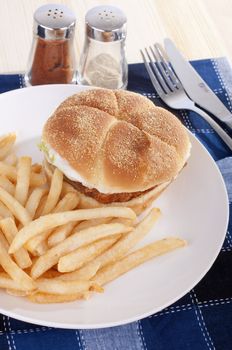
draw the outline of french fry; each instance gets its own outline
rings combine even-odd
[[[33,163],[35,164],[32,164],[31,168],[32,172],[37,173],[41,173],[42,169],[42,165],[37,163]]]
[[[13,253],[26,243],[29,239],[36,236],[41,233],[45,231],[70,222],[75,221],[81,221],[95,218],[112,217],[121,217],[135,219],[136,217],[135,213],[129,208],[123,207],[103,207],[105,208],[83,209],[76,210],[59,213],[49,214],[41,217],[33,221],[19,231],[12,243],[9,252]],[[1,194],[1,188],[0,193]],[[0,196],[1,201],[1,195]]]
[[[71,210],[75,209],[77,206],[79,202],[79,197],[77,193],[78,192],[68,192],[59,202],[52,212],[55,213]],[[60,239],[60,241],[56,243],[56,244],[60,242],[67,237],[68,237],[69,233],[71,234],[72,230],[76,225],[76,223],[74,222],[70,222],[70,223],[60,226],[55,230],[54,231],[54,237],[56,238],[51,238],[51,242],[52,240],[56,241],[57,237],[59,237],[58,240]],[[49,240],[51,236],[50,236],[48,240],[49,241]],[[49,242],[48,241],[48,246],[49,244]]]
[[[66,194],[70,192],[74,192],[77,193],[77,192],[73,186],[65,181],[63,181],[63,184],[61,193],[61,197],[65,196]]]
[[[41,256],[45,254],[48,250],[49,248],[46,240],[42,240],[44,241],[40,242],[39,246],[38,244],[37,246],[33,252],[33,255],[36,256]]]
[[[9,248],[9,244],[7,240],[4,236],[0,230],[1,242],[1,243],[4,247],[7,252]],[[3,270],[4,271],[5,271],[4,267]],[[1,262],[0,264],[1,266]]]
[[[10,154],[5,157],[7,158],[4,158],[3,162],[4,160],[4,164],[5,163],[9,165],[16,166],[18,159],[15,153],[10,153]]]
[[[1,202],[0,203],[0,216],[4,218],[11,217],[13,218],[13,215],[9,209]]]
[[[41,173],[36,173],[32,172],[31,174],[30,181],[30,186],[33,187],[38,187],[46,184],[47,180],[45,175]],[[1,170],[0,172],[1,174]]]
[[[28,241],[26,245],[28,250],[31,252],[35,252],[37,256],[38,255],[41,255],[47,250],[44,243],[50,235],[52,232],[52,230],[46,230],[46,231],[42,233],[42,234],[32,238]],[[67,211],[73,209],[77,206],[79,199],[76,193],[72,192],[74,193],[69,193],[62,198],[57,205],[53,210],[54,213]]]
[[[7,144],[9,145],[6,145],[2,148],[0,148],[0,159],[3,160],[7,157],[10,152],[12,148],[12,144]]]
[[[26,244],[26,249],[32,253],[33,255],[37,255],[38,256],[42,255],[48,250],[47,239],[50,234],[51,234],[52,230],[47,230],[35,237],[32,237]]]
[[[16,140],[16,134],[14,133],[10,133],[1,137],[0,138],[0,160],[4,159],[7,156]]]
[[[78,224],[77,225],[75,231],[79,231],[87,228],[102,224],[104,224],[108,223],[112,221],[112,219],[111,217],[108,217],[104,218],[99,218],[90,220],[86,220],[81,222]]]
[[[182,240],[183,239],[169,237],[152,243],[124,257],[120,260],[113,263],[107,265],[98,271],[96,275],[92,279],[101,286],[113,280],[137,266],[153,258],[164,254],[172,251],[178,248],[186,246],[186,241]]]
[[[89,293],[87,292],[83,293],[71,294],[50,294],[38,292],[37,293],[29,295],[28,298],[31,302],[42,304],[57,303],[62,303],[71,302],[77,300],[79,300],[88,299]]]
[[[26,202],[28,196],[28,192],[30,183],[31,167],[31,158],[29,157],[20,157],[18,163],[17,176],[17,180],[15,190],[15,198],[24,206]]]
[[[58,202],[56,206],[52,211],[54,213],[62,212],[75,209],[77,206],[79,202],[79,198],[77,193],[75,192],[69,192]]]
[[[4,272],[1,272],[0,275],[0,288],[6,289],[6,291],[9,295],[16,296],[21,296],[19,297],[27,296],[33,293],[34,293],[34,291],[24,290],[17,289],[20,287],[18,283],[10,278],[9,275]]]
[[[12,279],[11,278],[6,272],[0,272],[0,288],[5,289],[18,290],[22,290],[21,287],[22,287],[21,284],[16,281]]]
[[[31,218],[34,218],[36,211],[40,203],[42,197],[47,193],[47,189],[41,188],[34,188],[29,197],[25,206],[25,208],[28,212],[30,214]]]
[[[43,276],[41,277],[46,278],[59,278],[61,275],[61,273],[54,269],[51,269],[47,271],[43,274]]]
[[[25,208],[11,195],[5,190],[2,188],[0,188],[0,199],[13,214],[20,222],[24,225],[28,224],[31,220],[31,218],[29,214]]]
[[[11,243],[18,232],[17,228],[13,219],[11,218],[5,218],[0,221],[0,226],[9,244],[11,244]],[[29,255],[27,251],[23,247],[18,250],[18,251],[14,253],[14,256],[15,260],[20,268],[23,269],[30,267],[32,264],[32,262]]]
[[[7,191],[9,194],[14,195],[15,191],[15,186],[11,182],[6,176],[0,175],[0,187]]]
[[[72,232],[76,225],[76,222],[71,222],[64,225],[57,227],[51,234],[48,238],[48,244],[49,248],[50,248],[60,243],[70,236]]]
[[[47,200],[47,194],[45,194],[41,199],[41,200],[36,211],[34,215],[34,219],[36,219],[40,217],[41,215],[42,217],[42,214],[45,204]]]
[[[82,247],[77,249],[70,253],[60,258],[58,264],[58,271],[61,272],[70,272],[78,269],[87,263],[95,258],[99,255],[104,251],[105,251],[117,241],[121,236],[122,235],[117,235],[115,236],[109,237],[96,241],[91,244]]]
[[[97,257],[96,257],[95,261],[102,267],[107,264],[111,263],[119,259],[129,252],[128,251],[141,241],[146,235],[159,217],[160,215],[160,210],[154,207],[148,214],[132,231],[125,235],[124,235],[110,248]]]
[[[82,293],[89,291],[103,292],[103,289],[96,283],[92,281],[79,280],[77,281],[65,281],[54,279],[50,279],[40,278],[36,280],[36,285],[39,292],[43,292],[43,293],[63,295]]]
[[[5,241],[4,237],[2,233],[0,233],[0,263],[5,271],[6,271],[13,280],[18,283],[18,288],[15,289],[26,290],[33,290],[35,287],[34,281],[21,269],[18,266],[12,259],[9,255],[5,246],[4,240]]]
[[[35,279],[42,275],[44,272],[48,270],[57,263],[61,257],[74,250],[82,246],[90,243],[107,236],[114,235],[125,232],[130,232],[131,228],[121,224],[103,224],[98,226],[89,228],[78,232],[69,237],[64,241],[47,251],[44,255],[39,257],[38,259],[32,267],[31,272],[31,276]]]
[[[9,144],[13,145],[15,143],[16,137],[16,133],[12,132],[1,136],[0,139],[0,149],[4,147]]]
[[[94,277],[98,270],[100,266],[101,265],[97,264],[94,260],[89,264],[85,265],[82,269],[79,269],[75,271],[67,273],[63,273],[58,277],[55,278],[57,279],[65,281],[70,280],[68,281],[83,280],[89,280]]]
[[[47,200],[43,209],[42,215],[45,215],[51,212],[55,207],[59,199],[61,193],[63,181],[63,174],[57,167],[54,172],[52,177],[50,189],[48,195]]]
[[[6,162],[0,161],[0,173],[1,175],[5,175],[10,181],[15,182],[16,182],[17,176],[17,172],[15,167],[11,165],[4,163]]]
[[[17,171],[15,167],[2,161],[0,161],[0,173],[1,175],[5,175],[8,179],[14,183],[16,183],[17,179]],[[30,178],[30,186],[34,187],[38,187],[43,185],[47,182],[46,177],[44,174],[40,174],[34,173],[32,171]]]
[[[6,291],[9,295],[19,297],[23,297],[27,296],[31,294],[31,291],[26,291],[14,289],[8,289],[10,288],[6,289]]]
[[[136,220],[127,219],[123,218],[114,218],[113,220],[112,218],[110,222],[113,223],[121,223],[125,225],[132,226],[134,226],[139,223],[138,222],[137,217]]]

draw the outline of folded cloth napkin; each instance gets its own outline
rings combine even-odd
[[[230,214],[230,222],[226,238],[220,253],[212,268],[198,285],[176,303],[156,314],[144,319],[127,325],[104,329],[90,330],[65,330],[33,325],[0,315],[0,350],[23,350],[27,349],[40,350],[67,350],[71,349],[92,350],[203,350],[211,349],[224,350],[232,349],[232,218]],[[209,125],[193,112],[182,111],[175,113],[184,123],[190,131],[194,133],[209,151],[217,163],[224,177],[230,200],[230,208],[231,210],[232,187],[232,153]],[[192,61],[194,67],[227,107],[232,111],[231,99],[232,83],[232,75],[228,63],[225,59]],[[129,65],[129,82],[128,89],[143,94],[159,105],[163,106],[152,86],[143,64]],[[0,92],[4,92],[12,89],[21,88],[23,84],[22,75],[1,75],[0,80]]]

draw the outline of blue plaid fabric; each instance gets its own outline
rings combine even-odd
[[[230,222],[226,238],[220,253],[212,268],[197,286],[177,302],[158,313],[147,318],[127,325],[105,329],[89,330],[67,330],[38,326],[15,320],[0,314],[0,350],[51,350],[135,350],[228,350],[232,349],[232,219],[230,215]],[[174,112],[183,122],[191,132],[195,134],[209,151],[217,163],[225,179],[230,200],[230,210],[232,198],[232,153],[208,124],[193,112],[184,111]],[[232,94],[232,85],[226,82],[232,82],[231,73],[224,59],[192,61],[194,67],[222,101],[232,112],[231,98]],[[142,64],[129,65],[129,82],[128,89],[143,94],[159,105],[163,105],[153,88]],[[22,87],[22,75],[1,75],[0,80],[0,93]]]

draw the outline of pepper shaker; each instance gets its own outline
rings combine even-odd
[[[50,4],[39,7],[34,13],[33,40],[31,50],[29,57],[28,68],[25,77],[25,82],[27,86],[34,85],[49,84],[72,83],[76,82],[75,58],[73,46],[73,42],[76,18],[73,12],[65,6],[60,4]]]
[[[78,82],[84,85],[90,85],[107,88],[116,89],[121,89],[126,88],[128,80],[128,67],[125,55],[126,24],[127,19],[122,10],[114,6],[103,5],[95,7],[89,10],[85,16],[86,32],[84,47],[80,60]]]

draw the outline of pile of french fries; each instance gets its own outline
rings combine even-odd
[[[32,164],[32,159],[27,156],[17,158],[13,150],[16,137],[14,133],[0,137],[0,287],[13,296],[27,297],[30,301],[40,303],[55,303],[72,301],[80,299],[88,299],[93,292],[103,292],[103,286],[107,283],[142,263],[152,258],[166,253],[185,245],[185,241],[179,238],[170,237],[156,241],[137,250],[132,250],[146,235],[160,216],[160,210],[154,207],[140,222],[131,208],[121,207],[106,207],[90,209],[80,209],[79,204],[80,198],[74,188],[64,181],[63,175],[57,168],[54,172],[51,181],[48,181],[40,164]]]

